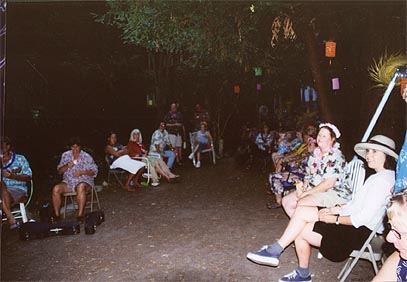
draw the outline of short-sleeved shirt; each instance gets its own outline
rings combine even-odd
[[[335,177],[337,179],[335,184],[332,189],[335,191],[338,196],[344,199],[350,199],[351,193],[350,188],[344,185],[345,181],[345,173],[344,169],[346,165],[346,161],[344,156],[341,151],[337,148],[331,148],[327,154],[323,156],[319,148],[316,148],[313,153],[313,155],[309,157],[308,164],[306,170],[306,174],[305,179],[308,183],[308,188],[311,189],[318,185],[326,179]]]
[[[182,124],[183,122],[183,116],[181,112],[175,112],[169,111],[165,117],[164,118],[165,123],[166,121],[168,133],[172,135],[179,135],[182,129],[182,125],[175,126],[171,126],[171,124],[175,124],[177,123]]]
[[[63,180],[67,185],[69,189],[74,190],[76,186],[80,183],[84,182],[93,187],[94,185],[94,179],[98,172],[98,168],[92,157],[87,153],[81,150],[77,160],[78,162],[77,164],[69,168],[64,172],[63,176]],[[63,153],[60,161],[57,167],[58,170],[63,166],[72,161],[73,161],[73,154],[71,150],[70,150]],[[81,175],[78,177],[74,177],[74,172],[78,170],[91,170],[94,172],[94,176],[85,175]]]
[[[26,158],[22,155],[11,152],[11,157],[9,161],[3,166],[3,171],[7,170],[11,171],[16,169],[21,167],[21,171],[16,174],[24,175],[28,175],[32,178],[32,171]],[[19,181],[14,179],[3,177],[2,179],[6,186],[10,188],[12,187],[14,188],[23,190],[23,191],[27,192],[27,183],[24,181]]]
[[[109,145],[107,146],[111,146],[112,149],[117,152],[123,149],[123,146],[120,144],[116,144],[114,145]],[[109,160],[109,164],[111,164],[119,157],[117,157],[113,155],[108,154],[107,157]]]
[[[159,145],[160,151],[160,152],[164,152],[166,146],[171,144],[170,143],[170,142],[167,130],[160,131],[158,128],[153,134],[152,136],[150,148],[150,152],[157,153],[157,151],[155,145]]]

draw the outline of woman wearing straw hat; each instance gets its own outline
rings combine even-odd
[[[255,263],[271,266],[278,266],[280,257],[284,249],[294,241],[299,264],[295,270],[278,281],[311,281],[311,276],[309,270],[309,265],[311,250],[311,246],[319,247],[323,256],[333,261],[345,260],[354,249],[360,249],[371,232],[383,219],[387,203],[395,181],[394,165],[398,156],[395,152],[395,144],[393,140],[383,135],[376,135],[367,142],[357,144],[354,148],[357,153],[366,160],[368,167],[375,171],[357,191],[353,199],[345,205],[322,209],[319,212],[317,207],[305,206],[298,206],[282,236],[277,242],[269,246],[265,246],[256,253],[248,253],[247,258]],[[383,231],[383,227],[378,231]]]

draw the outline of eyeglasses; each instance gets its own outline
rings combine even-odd
[[[391,226],[390,222],[388,222],[389,232],[393,232],[393,235],[397,238],[395,239],[401,240],[402,238],[402,234],[407,234],[407,232],[400,232],[395,229]]]

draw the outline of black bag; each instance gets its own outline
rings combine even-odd
[[[27,222],[22,224],[19,230],[19,236],[20,240],[26,240],[41,239],[47,237],[48,237],[49,224],[45,223],[33,222]]]
[[[39,213],[40,217],[40,222],[47,223],[52,223],[54,219],[54,214],[52,206],[49,202],[45,202],[40,209]]]
[[[49,235],[75,235],[80,233],[80,223],[79,221],[76,221],[72,222],[63,222],[51,224],[48,225],[48,229]]]
[[[52,224],[40,222],[27,222],[22,224],[19,230],[19,236],[20,240],[26,240],[41,239],[49,236],[62,235],[75,235],[80,233],[80,222],[64,222]]]
[[[95,211],[90,213],[85,214],[85,224],[84,222],[85,230],[85,234],[94,234],[96,231],[96,226],[100,225],[101,223],[105,221],[104,211]]]

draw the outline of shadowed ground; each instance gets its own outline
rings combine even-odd
[[[254,264],[246,259],[246,252],[256,250],[265,244],[271,243],[280,236],[288,220],[282,210],[268,210],[265,203],[270,200],[264,191],[264,181],[267,175],[261,174],[254,169],[247,171],[236,166],[232,159],[224,159],[214,166],[204,162],[201,169],[195,169],[189,164],[175,170],[183,176],[181,182],[177,184],[163,183],[155,188],[148,187],[132,193],[121,190],[111,186],[99,193],[103,210],[105,211],[106,221],[100,225],[94,235],[86,235],[82,227],[79,235],[53,237],[31,241],[18,241],[18,232],[11,232],[3,225],[2,248],[2,280],[9,281],[157,281],[276,281],[296,267],[297,261],[293,247],[288,247],[282,256],[280,267],[274,268]],[[311,266],[314,281],[334,281],[344,263],[333,263],[325,259],[317,260],[317,250],[313,250]],[[369,281],[373,276],[373,270],[369,263],[360,261],[347,281]]]

